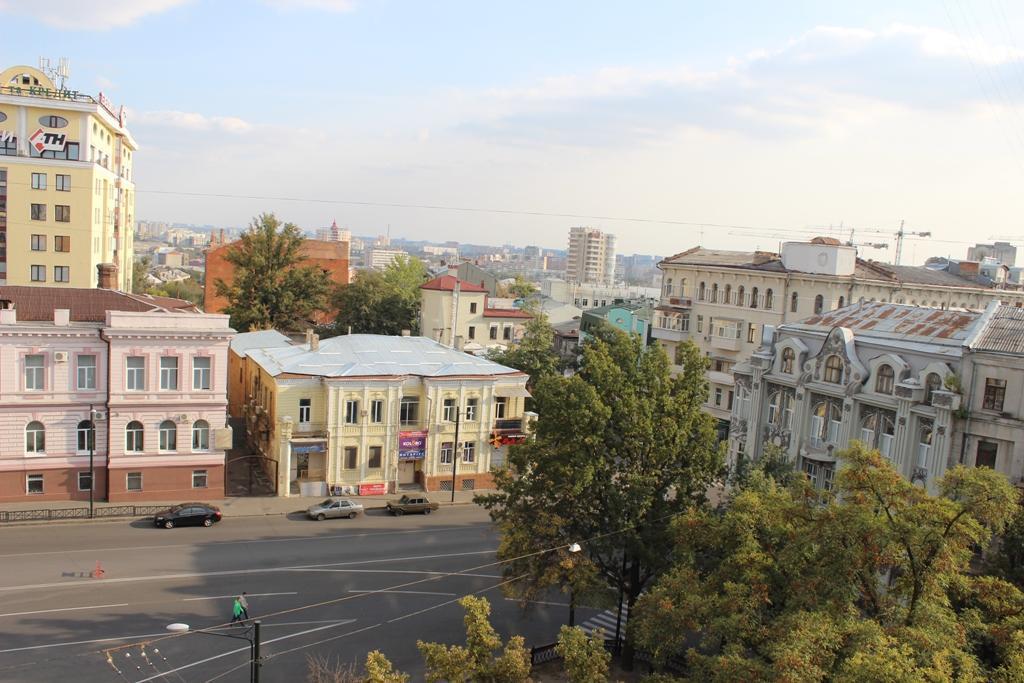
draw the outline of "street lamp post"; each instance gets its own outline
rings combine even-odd
[[[94,459],[96,430],[95,413],[94,406],[90,404],[89,415],[89,470],[90,474],[89,495],[89,517],[91,520],[94,516],[94,484],[95,480],[94,471]]]
[[[259,683],[260,679],[261,661],[260,632],[261,624],[260,620],[253,620],[252,625],[252,637],[209,631],[200,629],[192,630],[187,623],[173,623],[166,626],[166,630],[176,633],[182,633],[191,632],[242,640],[248,642],[250,646],[250,683]]]
[[[570,593],[569,616],[569,622],[568,624],[570,628],[575,626],[575,608],[576,604],[575,595],[575,590],[570,578]],[[573,542],[568,548],[568,552],[575,554],[581,552],[581,546],[577,543]]]

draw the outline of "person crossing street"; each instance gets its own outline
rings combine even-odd
[[[237,600],[241,607],[242,613],[244,617],[244,621],[249,619],[247,596],[247,592],[243,591],[240,596],[238,596]]]
[[[243,624],[243,619],[244,609],[240,601],[241,596],[235,598],[233,605],[233,616],[230,623],[232,624],[236,623]]]

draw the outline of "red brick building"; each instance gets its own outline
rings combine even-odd
[[[307,239],[303,242],[300,252],[303,258],[302,265],[311,265],[321,268],[329,274],[333,282],[340,285],[345,285],[349,283],[350,246],[348,241],[326,241]],[[226,258],[228,252],[232,247],[232,242],[225,243],[222,236],[213,238],[206,253],[205,274],[205,289],[204,308],[207,313],[223,313],[228,304],[226,298],[217,294],[216,281],[221,280],[229,284],[233,281],[233,266]],[[326,310],[317,316],[315,322],[324,323],[333,320],[336,316],[336,310]]]

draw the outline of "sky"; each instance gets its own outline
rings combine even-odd
[[[129,127],[141,147],[136,156],[137,214],[140,219],[240,227],[265,210],[310,230],[336,221],[356,234],[565,248],[570,225],[591,225],[617,234],[619,252],[667,255],[693,247],[776,250],[782,241],[830,233],[861,244],[888,241],[890,249],[862,246],[861,256],[891,261],[896,228],[932,235],[905,241],[903,263],[921,263],[929,255],[965,256],[967,244],[999,238],[1024,242],[1024,4],[1006,0],[775,0],[666,1],[292,0],[51,0],[0,0],[0,20],[5,26],[0,65],[37,64],[39,56],[71,59],[70,88],[104,95],[130,111]]]

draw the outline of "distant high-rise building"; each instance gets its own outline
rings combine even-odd
[[[615,265],[615,236],[590,227],[572,227],[570,231],[567,264],[567,278],[570,282],[614,285]]]
[[[1009,267],[1014,267],[1016,258],[1016,247],[1008,242],[998,241],[992,244],[985,244],[979,243],[974,246],[968,248],[967,260],[980,262],[987,258],[995,258],[1001,263]]]
[[[340,228],[336,221],[332,221],[331,227],[318,228],[316,232],[316,239],[320,241],[340,241],[351,242],[351,231],[346,228]]]
[[[61,74],[57,74],[59,86],[42,70],[27,66],[15,66],[0,72],[0,284],[68,288],[96,288],[101,277],[113,279],[114,289],[129,291],[132,283],[135,191],[133,173],[137,144],[127,128],[124,109],[116,107],[101,94],[96,97],[64,87]]]

